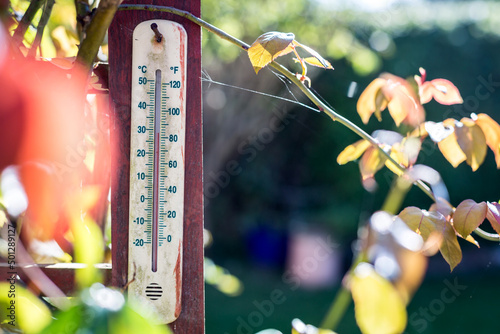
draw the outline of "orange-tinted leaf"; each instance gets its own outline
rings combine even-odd
[[[487,210],[487,205],[485,202],[477,203],[471,199],[467,199],[462,202],[456,209],[453,215],[453,224],[457,232],[464,238],[471,234],[484,220],[486,216]]]
[[[485,158],[487,149],[486,140],[483,132],[479,126],[472,120],[468,118],[462,118],[461,121],[455,124],[455,133],[458,145],[466,156],[466,162],[475,172],[483,162]]]
[[[475,119],[476,124],[480,127],[484,134],[486,141],[486,143],[494,153],[497,166],[497,168],[500,168],[500,125],[489,116],[486,114],[478,114],[476,121]]]
[[[395,122],[398,127],[401,122],[417,127],[416,126],[425,121],[425,112],[410,84],[406,80],[388,73],[385,73],[380,76],[388,82],[382,87],[384,95],[389,102],[388,107],[390,113]]]
[[[359,163],[359,166],[363,181],[374,176],[374,174],[382,168],[387,158],[381,154],[377,148],[369,147],[365,152]]]
[[[408,111],[411,107],[412,103],[406,94],[402,90],[397,90],[388,104],[388,109],[390,114],[397,126],[399,126],[403,120],[408,116]]]
[[[248,55],[256,73],[258,73],[260,69],[266,66],[277,57],[287,54],[293,51],[293,46],[292,46],[295,36],[291,33],[271,32],[267,32],[258,37],[248,50]]]
[[[376,101],[378,95],[383,93],[381,93],[381,89],[386,83],[386,79],[377,78],[370,83],[360,96],[357,103],[357,111],[361,118],[364,124],[367,124],[372,114],[378,110]],[[380,110],[378,111],[385,109],[386,104],[380,103]],[[382,99],[379,96],[378,99]],[[384,108],[381,107],[384,106]]]
[[[430,101],[433,97],[437,102],[441,104],[446,105],[459,104],[464,102],[457,88],[454,84],[449,81],[445,79],[434,79],[434,80],[422,83],[420,86],[420,102],[424,104]]]
[[[303,45],[295,41],[295,45],[299,46],[305,50],[313,56],[314,57],[308,57],[303,59],[303,60],[312,65],[325,68],[326,69],[333,69],[332,65],[317,52],[311,48],[305,45]]]
[[[338,165],[342,165],[346,163],[357,159],[369,148],[371,144],[366,140],[362,139],[348,146],[341,152],[337,158]]]
[[[500,234],[500,206],[498,203],[494,202],[487,202],[487,206],[488,208],[486,216],[491,225],[496,232]]]
[[[440,150],[443,155],[455,168],[461,163],[467,159],[467,157],[460,147],[457,141],[457,138],[455,133],[452,134],[445,137],[445,138],[438,142],[438,146]],[[453,119],[448,119],[444,121],[443,120],[443,124],[448,127],[454,127],[456,121]]]

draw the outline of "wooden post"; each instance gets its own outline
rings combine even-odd
[[[182,287],[182,310],[178,319],[170,325],[175,334],[204,334],[204,289],[203,266],[203,202],[202,179],[202,126],[201,103],[201,34],[200,27],[189,21],[173,14],[147,11],[118,11],[110,27],[108,36],[109,48],[109,89],[113,112],[112,116],[111,137],[116,153],[112,163],[113,178],[111,183],[112,205],[112,285],[123,288],[129,280],[127,276],[128,266],[129,175],[131,92],[132,34],[135,27],[141,22],[153,19],[164,19],[181,23],[188,34],[187,63],[187,80],[185,166],[185,196]],[[123,3],[169,6],[190,12],[196,16],[200,16],[200,0],[183,1],[179,0],[132,0]]]

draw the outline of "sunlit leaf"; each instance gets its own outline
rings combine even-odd
[[[374,112],[384,110],[388,102],[383,102],[386,98],[382,95],[381,88],[386,84],[386,80],[381,78],[377,78],[371,82],[362,93],[359,98],[357,104],[357,111],[360,116],[363,123],[367,124],[371,116]],[[378,97],[379,103],[376,102]]]
[[[417,97],[415,92],[409,82],[397,76],[387,73],[385,73],[380,76],[388,82],[382,88],[384,95],[389,102],[388,107],[390,113],[397,126],[402,122],[416,127],[417,126],[425,121],[425,112]]]
[[[450,162],[452,166],[456,168],[458,165],[464,161],[466,161],[467,157],[463,151],[458,143],[457,138],[455,132],[444,138],[438,142],[438,146],[441,152],[446,159]],[[442,122],[446,126],[455,127],[455,119],[448,119]]]
[[[418,233],[424,238],[424,242],[433,232],[437,231],[441,233],[445,230],[445,223],[446,221],[443,215],[438,212],[428,212],[428,211],[419,209],[419,208],[410,206],[406,208],[398,215],[401,220],[406,223],[409,228]]]
[[[348,146],[339,154],[337,158],[337,162],[339,165],[343,165],[347,163],[348,162],[358,159],[370,146],[371,145],[368,141],[363,139],[356,142]]]
[[[409,109],[411,109],[412,103],[408,96],[402,90],[398,90],[394,92],[394,93],[388,104],[388,109],[390,114],[397,126],[399,126],[403,120],[407,117]]]
[[[271,32],[267,32],[258,37],[248,50],[248,55],[256,73],[258,73],[260,69],[266,66],[277,57],[287,54],[293,51],[292,43],[295,37],[293,33]]]
[[[486,141],[486,143],[494,153],[497,166],[497,168],[500,168],[500,125],[489,116],[482,113],[477,115],[477,119],[475,120],[476,124],[480,127],[484,134]]]
[[[376,172],[380,170],[384,165],[387,158],[381,154],[377,148],[371,147],[366,150],[359,163],[360,170],[363,180],[365,180],[374,176]]]
[[[7,222],[8,224],[8,220],[6,212],[0,204],[0,228],[2,228]]]
[[[440,142],[449,136],[453,134],[454,130],[454,127],[447,125],[446,125],[442,122],[437,123],[430,121],[424,123],[425,130],[433,142],[438,143]]]
[[[302,48],[312,55],[314,57],[307,57],[302,59],[309,64],[310,64],[314,66],[321,67],[327,69],[333,69],[332,65],[317,52],[311,48],[305,45],[299,43],[295,41],[294,43],[298,46]]]
[[[435,232],[439,233],[444,237],[440,249],[440,251],[443,257],[449,264],[452,270],[462,259],[462,253],[456,237],[455,231],[451,225],[441,213],[434,211],[429,212],[415,207],[406,207],[398,216],[413,230],[421,234],[425,241]]]
[[[402,333],[406,327],[407,319],[407,314],[404,302],[399,294],[392,284],[375,272],[373,266],[367,263],[360,263],[355,269],[351,279],[351,290],[355,306],[355,313],[356,321],[363,334],[375,334]]]
[[[9,281],[0,283],[0,318],[4,324],[8,329],[13,329],[22,330],[22,332],[27,334],[38,333],[51,322],[51,313],[45,304],[36,296],[19,284],[21,283],[14,278],[12,282]],[[14,283],[14,289],[10,286]]]
[[[439,103],[444,105],[448,105],[464,103],[457,87],[449,81],[445,79],[435,79],[430,81],[425,82],[421,85],[419,90],[420,96],[420,102],[423,104],[427,103],[433,98]]]
[[[82,220],[71,220],[71,229],[74,239],[74,245],[75,261],[79,263],[83,263],[87,265],[84,269],[77,270],[75,276],[76,281],[80,287],[87,287],[100,280],[99,272],[94,265],[102,261],[104,253],[104,243],[101,230],[93,221],[87,217]]]
[[[480,248],[480,246],[478,242],[471,236],[473,235],[469,235],[464,239],[467,241],[473,244],[477,247]]]
[[[471,234],[484,220],[486,216],[487,210],[487,205],[485,202],[477,203],[471,199],[467,199],[460,203],[456,209],[453,215],[453,224],[457,232],[464,238]]]
[[[485,136],[481,128],[472,120],[468,118],[462,118],[461,121],[455,124],[455,133],[458,144],[466,156],[466,162],[475,172],[483,162],[485,158],[487,148]]]
[[[500,206],[498,203],[494,202],[487,202],[487,204],[488,208],[486,217],[495,231],[500,234]]]

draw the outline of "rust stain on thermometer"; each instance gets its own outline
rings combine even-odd
[[[129,208],[129,261],[128,276],[137,278],[128,286],[129,298],[151,309],[160,324],[170,323],[177,319],[181,313],[183,232],[184,213],[186,102],[186,52],[187,34],[183,27],[177,23],[165,20],[152,20],[142,22],[134,29],[133,38],[131,103],[130,197]]]

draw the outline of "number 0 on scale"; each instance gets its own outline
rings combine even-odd
[[[133,35],[131,121],[130,184],[129,218],[128,277],[131,282],[128,287],[129,298],[147,305],[153,309],[161,323],[170,323],[178,317],[181,310],[181,301],[184,195],[184,156],[185,138],[186,60],[187,34],[183,27],[175,22],[163,20],[152,20],[140,23],[135,29]]]

